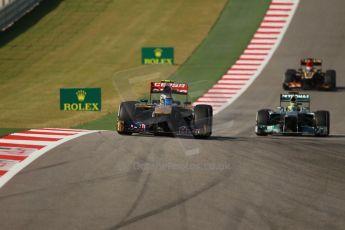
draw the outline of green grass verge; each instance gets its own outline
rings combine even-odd
[[[25,130],[27,129],[19,128],[12,128],[14,129],[6,128],[0,128],[0,137],[3,136],[5,136],[9,134]]]
[[[191,96],[192,100],[196,99],[208,90],[228,69],[236,61],[248,44],[259,26],[269,6],[270,0],[255,1],[249,0],[230,0],[224,9],[217,22],[209,34],[201,44],[185,63],[171,78],[176,81],[184,81],[189,83],[192,89]]]
[[[115,130],[116,120],[116,113],[111,113],[107,115],[106,115],[99,119],[80,125],[71,128],[81,129],[94,130]]]
[[[200,96],[212,86],[227,70],[236,61],[248,44],[259,26],[269,6],[270,0],[255,1],[249,0],[230,0],[224,8],[217,21],[208,35],[196,50],[188,59],[170,78],[176,81],[189,82],[191,90],[190,94],[192,101]],[[111,113],[98,120],[92,121],[82,125],[76,126],[76,128],[114,130],[115,126],[115,113]]]
[[[187,59],[196,47],[204,38],[216,20],[220,12],[224,7],[226,0],[176,0],[172,1],[160,0],[135,1],[119,0],[46,0],[7,31],[0,32],[0,103],[3,108],[0,115],[0,128],[43,127],[56,127],[65,128],[101,118],[111,112],[115,110],[125,91],[133,91],[141,95],[147,92],[147,87],[131,85],[133,89],[121,88],[120,97],[118,92],[119,86],[123,84],[116,79],[116,73],[128,69],[133,69],[141,65],[141,48],[153,46],[168,46],[175,47],[177,51],[175,57],[176,68]],[[59,88],[78,88],[97,87],[102,88],[102,112],[73,112],[59,111]],[[130,83],[138,79],[152,79],[150,75],[144,76],[139,72]],[[122,79],[128,82],[128,77]],[[171,72],[164,77],[171,76]]]

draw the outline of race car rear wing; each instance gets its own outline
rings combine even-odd
[[[312,60],[315,67],[316,66],[320,66],[322,65],[322,61],[321,59],[311,58],[303,58],[305,59],[301,59],[301,65],[304,66],[305,66],[308,60]]]
[[[308,103],[308,107],[310,107],[310,95],[306,94],[300,94],[292,92],[293,93],[285,94],[281,94],[280,97],[280,107],[282,106],[282,102],[290,102],[292,97],[295,97],[297,103]]]
[[[171,87],[173,95],[174,94],[187,95],[188,93],[188,84],[184,83],[163,82],[151,82],[151,93],[162,93],[164,89],[165,86],[167,85]]]
[[[310,95],[306,94],[281,94],[280,98],[280,102],[290,102],[291,98],[294,97],[296,98],[296,102],[308,102],[309,104],[310,100]]]

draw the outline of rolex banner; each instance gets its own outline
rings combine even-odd
[[[174,64],[174,48],[170,47],[155,47],[157,48],[151,47],[144,47],[146,48],[142,48],[142,64]]]
[[[60,110],[69,111],[101,111],[101,88],[61,88],[60,91]]]

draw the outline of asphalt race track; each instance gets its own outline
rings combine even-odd
[[[119,136],[112,132],[101,132],[84,136],[66,143],[54,149],[23,170],[0,190],[0,229],[199,229],[344,229],[345,223],[345,83],[344,73],[345,39],[345,2],[341,0],[303,0],[281,45],[262,74],[236,102],[215,117],[214,136],[209,140],[195,140],[191,138],[179,138],[140,136]],[[279,103],[282,75],[287,68],[298,66],[300,57],[313,56],[324,59],[324,68],[335,68],[338,74],[337,84],[339,88],[337,92],[312,92],[312,110],[325,109],[331,112],[331,136],[327,138],[301,137],[256,137],[254,133],[255,113],[259,108],[274,108]]]

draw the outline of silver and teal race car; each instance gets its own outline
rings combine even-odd
[[[276,111],[265,109],[259,110],[256,115],[256,120],[255,133],[259,136],[266,136],[270,134],[291,135],[303,135],[324,136],[328,136],[330,132],[330,115],[329,111],[320,111],[310,112],[310,95],[304,94],[300,94],[296,92],[290,92],[289,94],[280,94],[280,105]]]

